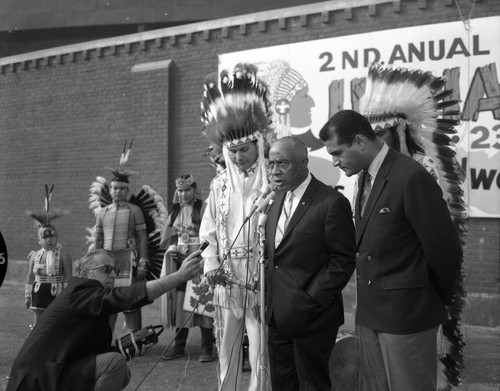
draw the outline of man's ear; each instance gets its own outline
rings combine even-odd
[[[356,134],[353,140],[353,144],[354,144],[361,148],[362,149],[364,149],[366,145],[366,141],[365,136],[364,136],[360,134]]]
[[[302,168],[306,170],[308,169],[308,166],[309,160],[307,156],[306,159],[305,157],[301,163],[302,167]]]

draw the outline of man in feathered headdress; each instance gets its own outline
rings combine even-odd
[[[148,258],[148,242],[145,219],[141,209],[136,205],[128,201],[129,191],[129,177],[133,174],[125,168],[132,144],[131,142],[127,149],[125,145],[120,161],[119,169],[111,170],[113,177],[110,183],[109,194],[112,200],[110,204],[100,209],[96,216],[95,235],[95,249],[104,249],[112,252],[116,257],[116,266],[120,271],[115,280],[115,286],[129,286],[133,282],[143,280],[146,275],[149,263]],[[141,328],[141,313],[139,309],[125,312],[124,313],[127,329],[134,330]]]
[[[227,168],[214,178],[211,184],[207,207],[200,228],[200,240],[208,240],[210,245],[203,253],[206,275],[210,280],[217,275],[214,291],[215,319],[215,330],[220,361],[219,390],[238,390],[241,377],[242,342],[246,327],[249,343],[249,360],[252,371],[248,390],[254,391],[267,379],[259,378],[259,372],[267,360],[267,351],[259,351],[261,328],[256,313],[258,294],[253,288],[258,280],[257,227],[257,216],[248,216],[254,202],[261,194],[269,191],[264,152],[266,136],[270,130],[271,118],[266,87],[256,78],[257,68],[250,64],[238,64],[232,72],[222,71],[219,83],[216,78],[207,77],[202,105],[203,132],[215,146],[221,148]]]
[[[28,256],[29,262],[27,278],[25,289],[25,300],[26,308],[30,308],[33,312],[34,316],[34,326],[45,309],[63,289],[68,280],[72,274],[72,259],[67,250],[63,248],[61,244],[58,240],[58,233],[52,222],[64,213],[59,210],[50,211],[50,203],[52,196],[54,186],[49,190],[48,185],[45,185],[45,201],[44,210],[39,213],[28,211],[28,213],[35,223],[38,228],[38,238],[41,248],[37,251],[32,251]]]
[[[367,118],[379,140],[396,150],[420,163],[438,183],[445,199],[455,228],[462,240],[464,232],[464,205],[461,188],[462,180],[461,170],[455,159],[449,135],[457,133],[454,127],[458,122],[457,101],[449,98],[453,91],[446,88],[446,83],[444,78],[434,76],[429,72],[399,68],[385,67],[375,64],[370,67],[364,95],[360,101],[359,111]],[[460,314],[464,303],[463,276],[457,273],[453,303],[447,303],[448,316],[438,333],[438,358],[437,385],[438,389],[447,389],[460,383],[459,375],[463,368],[462,348],[463,343],[459,325]],[[463,260],[462,249],[453,249],[458,258],[448,265],[453,268],[457,265],[460,271]],[[360,181],[361,190],[358,194],[362,198],[365,185]],[[429,256],[430,269],[434,268],[433,261]],[[376,378],[370,378],[370,383],[377,384]],[[428,309],[424,316],[431,318]],[[359,218],[360,211],[354,211]],[[364,173],[360,178],[369,176]],[[363,204],[356,201],[354,205]],[[444,334],[446,342],[442,343]],[[415,386],[421,387],[423,382]],[[414,324],[421,322],[417,319]],[[410,206],[415,209],[416,205]]]

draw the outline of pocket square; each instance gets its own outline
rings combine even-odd
[[[379,214],[389,214],[391,213],[390,208],[386,207],[382,208],[379,212]]]

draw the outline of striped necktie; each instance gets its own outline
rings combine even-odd
[[[371,175],[367,172],[365,172],[364,176],[363,185],[363,189],[360,201],[361,212],[360,216],[362,217],[364,213],[367,200],[368,200],[370,192],[371,192]]]
[[[293,202],[294,194],[292,191],[289,191],[286,196],[285,199],[281,215],[280,216],[278,222],[275,240],[276,247],[280,243],[284,235],[285,231],[290,219]]]

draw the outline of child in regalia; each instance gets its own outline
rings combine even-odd
[[[29,264],[26,284],[25,289],[25,300],[26,308],[32,309],[34,316],[34,326],[43,312],[59,293],[63,290],[72,274],[72,260],[70,254],[62,246],[58,239],[58,234],[56,228],[50,223],[63,214],[59,209],[50,213],[50,201],[54,186],[49,190],[47,185],[45,185],[46,192],[45,197],[45,206],[43,211],[39,213],[28,212],[38,228],[38,241],[41,247],[39,250],[30,252],[28,256]]]

